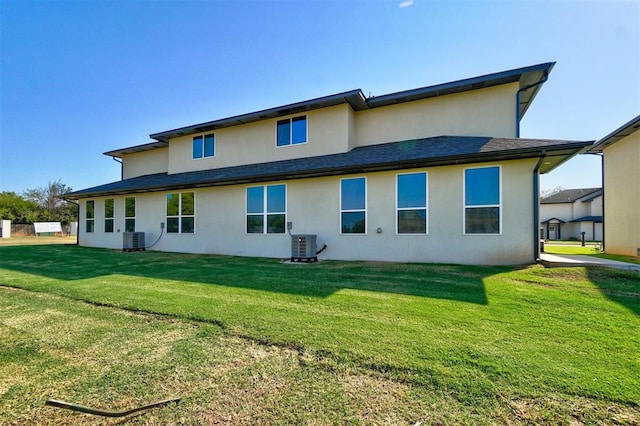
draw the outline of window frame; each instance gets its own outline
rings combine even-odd
[[[136,216],[137,210],[136,204],[137,204],[135,195],[131,197],[125,197],[124,200],[124,231],[127,232],[135,232],[136,224]],[[127,216],[127,200],[129,200],[130,199],[134,200],[133,201],[133,205],[134,215],[132,216]],[[128,230],[128,221],[130,221],[133,220],[133,230]]]
[[[282,148],[287,147],[308,144],[308,115],[305,114],[282,119],[276,120],[275,133],[275,144],[276,148]],[[304,118],[305,126],[305,136],[304,141],[300,142],[293,142],[293,122],[297,120],[300,121]],[[289,125],[289,135],[287,144],[279,145],[278,135],[279,133],[278,129],[280,124],[288,121]]]
[[[104,200],[104,233],[114,233],[115,223],[115,198],[108,198]],[[111,216],[108,216],[107,205],[110,200],[111,204]],[[110,230],[108,230],[108,223],[110,223]]]
[[[462,229],[463,235],[478,236],[500,236],[503,232],[503,209],[502,202],[503,198],[502,191],[502,165],[486,165],[482,166],[465,167],[463,170],[463,191],[462,195],[463,199],[462,219]],[[498,189],[497,193],[498,197],[498,204],[467,205],[466,176],[467,170],[487,169],[491,169],[494,168],[498,170]],[[498,232],[486,233],[488,232],[466,232],[466,227],[467,217],[466,215],[467,209],[479,209],[482,208],[498,208]]]
[[[287,185],[286,183],[275,183],[277,184],[246,186],[245,189],[245,235],[285,235],[287,232],[286,226],[287,218],[287,208],[288,204]],[[281,185],[284,189],[284,211],[269,211],[268,188],[271,187],[277,187]],[[262,211],[258,213],[256,212],[249,212],[249,190],[253,188],[262,188]],[[268,219],[270,215],[284,215],[284,226],[283,232],[269,232],[269,228]],[[262,232],[249,232],[248,220],[249,216],[262,217]]]
[[[340,209],[339,224],[339,231],[340,235],[368,235],[368,181],[366,176],[354,176],[356,177],[341,178],[339,184],[339,205]],[[360,179],[364,180],[364,209],[343,209],[343,182],[349,180],[358,180]],[[343,232],[343,213],[358,213],[360,212],[364,212],[364,218],[365,222],[364,227],[364,232],[359,233],[353,232]]]
[[[95,200],[87,200],[85,203],[85,233],[95,233]],[[89,209],[89,205],[91,205],[91,216]],[[88,225],[91,224],[91,226]]]
[[[396,180],[395,213],[396,235],[429,235],[429,180],[427,171],[416,171],[412,172],[396,173]],[[399,207],[399,177],[408,175],[424,175],[425,187],[425,202],[424,207]],[[400,232],[399,215],[399,211],[412,211],[415,210],[425,210],[425,232]]]
[[[170,192],[165,194],[165,204],[166,234],[196,234],[196,191],[186,191],[184,192]],[[178,215],[168,215],[168,195],[178,195]],[[183,214],[183,194],[193,194],[193,214]],[[193,228],[192,232],[183,232],[183,220],[188,218],[193,218]],[[178,226],[177,231],[170,231],[169,223],[169,219],[177,219]]]
[[[216,152],[215,133],[210,133],[192,137],[192,160],[200,160],[208,158],[213,158],[216,156]],[[208,137],[212,137],[212,149],[213,153],[211,155],[207,155],[207,146],[206,142]],[[200,143],[199,151],[200,155],[196,156],[195,150],[196,142],[200,138],[199,144]]]

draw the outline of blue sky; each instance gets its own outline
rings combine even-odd
[[[54,1],[0,0],[0,96],[0,191],[22,192],[58,179],[77,190],[120,179],[120,166],[101,152],[149,142],[148,134],[358,88],[368,95],[379,95],[556,60],[557,64],[521,123],[521,137],[582,140],[594,140],[602,137],[640,113],[640,1],[412,1],[202,1]],[[600,186],[600,160],[593,156],[583,156],[542,177],[541,189]]]

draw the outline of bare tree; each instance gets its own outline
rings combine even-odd
[[[62,196],[66,193],[71,192],[72,188],[62,183],[61,180],[53,182],[49,181],[47,186],[38,188],[27,189],[22,196],[26,199],[34,202],[46,210],[49,216],[49,220],[62,221],[60,222],[67,223],[75,217],[75,209],[63,200]]]

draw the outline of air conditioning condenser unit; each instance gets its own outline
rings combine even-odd
[[[123,251],[145,251],[145,232],[123,232]]]
[[[291,255],[291,262],[317,262],[317,235],[291,235],[292,248]]]

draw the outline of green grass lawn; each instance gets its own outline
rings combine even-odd
[[[42,405],[48,397],[106,408],[127,408],[175,395],[184,397],[183,403],[130,419],[129,423],[360,424],[441,424],[544,423],[555,424],[640,423],[640,277],[637,273],[597,268],[490,267],[330,261],[307,265],[290,265],[267,259],[147,252],[129,253],[72,246],[0,247],[0,423],[90,422],[94,419]]]
[[[588,245],[584,247],[578,244],[563,244],[559,245],[551,244],[553,245],[545,244],[545,252],[552,254],[586,255],[614,260],[624,262],[636,264],[640,264],[640,257],[636,256],[631,256],[617,255],[605,253],[601,253],[598,247]]]

